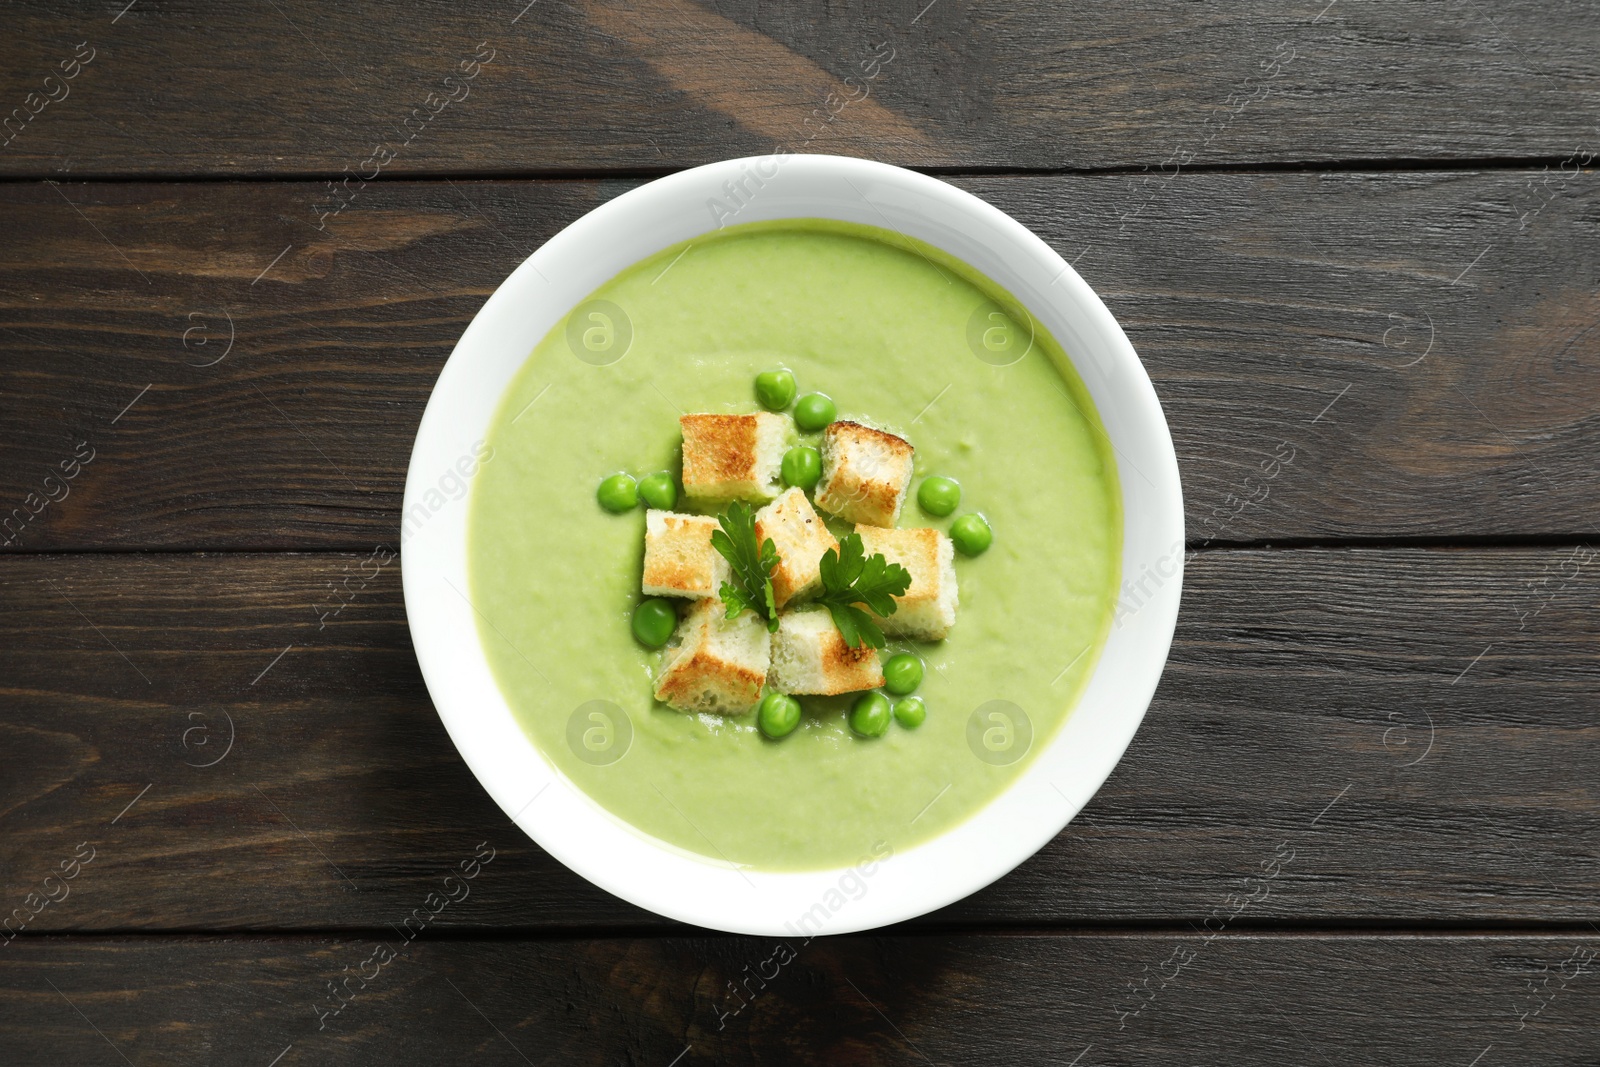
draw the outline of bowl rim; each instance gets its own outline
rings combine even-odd
[[[674,173],[607,200],[561,230],[519,265],[484,303],[446,360],[420,422],[408,467],[402,511],[402,578],[408,622],[420,669],[439,716],[464,761],[508,818],[564,865],[615,896],[669,918],[716,930],[764,936],[812,936],[870,929],[934,911],[997,881],[1063,830],[1119,763],[1156,691],[1175,629],[1183,577],[1184,517],[1176,457],[1160,403],[1144,367],[1110,310],[1068,263],[1032,231],[983,199],[936,178],[872,160],[779,151],[767,156],[734,158]],[[940,248],[1002,286],[1055,335],[1091,396],[1116,459],[1123,515],[1122,580],[1112,624],[1067,719],[998,797],[952,828],[899,854],[874,841],[856,865],[819,871],[774,872],[735,867],[647,837],[604,809],[547,760],[520,727],[495,682],[481,643],[466,580],[466,494],[435,505],[442,472],[456,471],[468,482],[504,390],[541,338],[590,293],[623,268],[665,248],[735,222],[822,217],[888,228]]]

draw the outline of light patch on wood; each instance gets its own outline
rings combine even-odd
[[[1600,383],[1595,356],[1600,347],[1600,294],[1569,287],[1516,310],[1517,321],[1501,326],[1476,360],[1464,362],[1443,323],[1428,360],[1395,372],[1405,400],[1384,417],[1383,424],[1364,431],[1364,451],[1373,459],[1400,471],[1437,479],[1457,479],[1496,470],[1518,470],[1531,480],[1527,492],[1549,492],[1585,475],[1589,466],[1579,441],[1600,397]]]
[[[1492,348],[1505,375],[1490,394],[1498,417],[1532,438],[1528,446],[1543,445],[1566,433],[1576,435],[1579,425],[1600,409],[1600,294],[1584,286],[1557,290],[1534,303],[1526,312],[1526,321],[1503,328],[1500,343]]]
[[[820,109],[819,123],[830,113],[826,102],[830,91],[843,98],[860,91],[845,88],[841,79],[768,37],[685,0],[664,0],[641,6],[598,0],[585,0],[584,10],[600,29],[634,48],[660,76],[701,105],[729,116],[746,129],[791,150],[844,152],[892,142],[900,155],[922,161],[945,156],[926,135],[904,117],[877,102],[871,95],[847,105],[821,136],[805,144],[817,126],[802,125],[813,109]],[[904,74],[902,69],[890,64],[870,85]]]
[[[98,749],[90,742],[66,730],[51,730],[12,721],[0,724],[0,741],[10,761],[4,782],[0,784],[0,817],[34,802],[63,787],[82,788],[79,778],[100,759]],[[39,700],[45,693],[40,690],[9,689],[8,696]],[[18,857],[8,856],[7,861]]]
[[[364,209],[358,200],[349,210],[329,219],[325,230],[318,231],[308,210],[304,227],[264,226],[224,247],[217,231],[198,228],[192,218],[177,218],[155,209],[142,218],[123,204],[82,205],[83,212],[116,241],[114,248],[87,226],[72,227],[73,219],[63,204],[61,211],[65,223],[46,240],[0,242],[0,269],[28,271],[41,268],[99,271],[127,270],[130,265],[153,277],[168,276],[214,280],[260,281],[260,285],[300,283],[324,277],[331,271],[335,254],[346,252],[392,253],[433,237],[483,227],[479,219],[466,214],[424,210]],[[271,263],[271,270],[262,278],[263,268]]]

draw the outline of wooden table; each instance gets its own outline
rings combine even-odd
[[[1591,4],[1437,0],[1102,4],[951,0],[798,7],[744,0],[399,5],[117,0],[76,9],[29,0],[0,11],[0,500],[6,520],[0,625],[0,1064],[567,1063],[1576,1064],[1599,1056],[1600,726],[1595,693],[1600,406],[1600,134],[1599,21]],[[534,847],[484,794],[440,728],[412,658],[395,563],[362,584],[342,581],[396,547],[408,446],[442,360],[489,292],[532,249],[598,203],[657,174],[774,146],[875,157],[937,174],[1011,212],[1074,263],[1125,326],[1156,384],[1178,445],[1194,556],[1165,682],[1125,760],[1077,821],[1017,871],[970,899],[897,929],[810,942],[772,976],[776,943],[682,928],[608,897]],[[436,902],[463,862],[476,868],[466,897]],[[430,918],[414,942],[399,934],[419,908]]]

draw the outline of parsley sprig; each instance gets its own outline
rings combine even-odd
[[[771,538],[758,541],[754,523],[754,514],[747,504],[735,502],[719,518],[720,529],[711,533],[711,544],[729,563],[735,583],[723,582],[718,593],[727,608],[726,617],[731,619],[747,608],[765,618],[768,632],[776,632],[779,626],[771,575],[779,563],[776,547]]]
[[[821,558],[819,566],[823,589],[817,600],[827,606],[848,647],[859,648],[864,643],[876,649],[885,647],[885,637],[871,617],[856,604],[865,604],[880,617],[892,615],[899,605],[892,597],[905,594],[912,578],[906,568],[888,561],[881,553],[867,556],[860,535],[852,533],[840,539],[838,551],[830,549]]]

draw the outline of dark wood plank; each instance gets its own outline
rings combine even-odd
[[[1600,31],[1582,3],[1499,2],[1492,10],[1411,0],[1381,4],[1248,2],[1223,9],[1171,0],[1116,6],[1024,0],[978,6],[908,0],[885,6],[586,0],[575,4],[359,5],[331,10],[300,0],[222,9],[193,0],[102,5],[95,13],[64,20],[53,4],[10,3],[0,39],[0,101],[15,123],[0,157],[0,175],[336,174],[358,171],[384,145],[390,174],[498,174],[676,167],[788,145],[924,166],[1086,167],[1405,158],[1561,157],[1593,139],[1600,90],[1588,73]],[[82,46],[90,60],[71,80],[47,82]],[[493,54],[470,81],[446,83],[472,56]]]
[[[1141,178],[976,178],[959,183],[1012,212],[1077,264],[1127,326],[1163,397],[1184,472],[1191,539],[1568,535],[1594,532],[1600,440],[1600,304],[1589,281],[1600,268],[1594,175],[1549,179],[1524,172],[1330,175],[1190,175],[1146,185]],[[619,182],[383,183],[317,231],[318,185],[15,185],[0,187],[0,384],[0,494],[15,549],[285,547],[360,549],[394,537],[412,433],[442,361],[483,299],[531,248],[623,186]],[[82,441],[95,457],[69,485],[58,474]]]
[[[1255,895],[1243,921],[1577,922],[1589,919],[1600,884],[1593,667],[1600,643],[1592,622],[1600,601],[1592,552],[1571,549],[1206,551],[1192,563],[1175,647],[1155,703],[1126,757],[1096,799],[1059,838],[1003,881],[926,923],[1200,922],[1235,894]],[[499,851],[476,905],[444,915],[443,926],[572,928],[659,921],[594,889],[521,838],[462,765],[430,706],[414,665],[394,563],[319,630],[327,583],[359,571],[364,555],[89,555],[12,557],[0,570],[0,732],[11,769],[0,784],[0,869],[17,904],[82,841],[99,852],[66,901],[41,910],[29,930],[377,928],[407,910],[481,841]],[[1280,869],[1264,894],[1255,881],[1277,855]]]
[[[220,1062],[246,1064],[464,1063],[487,1064],[913,1063],[1220,1063],[1277,1067],[1284,1063],[1479,1064],[1592,1064],[1594,1019],[1600,1007],[1596,936],[1385,937],[1381,936],[1198,936],[1185,932],[1147,935],[885,937],[771,941],[740,938],[452,941],[281,939],[20,939],[0,955],[0,1026],[10,1064]],[[348,978],[348,995],[336,1002],[328,986]]]

